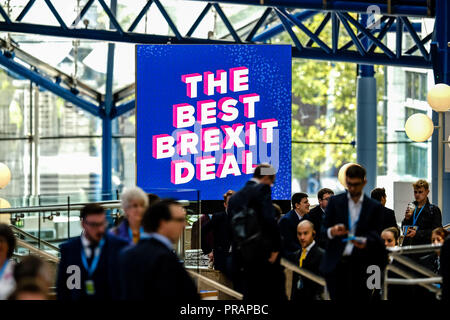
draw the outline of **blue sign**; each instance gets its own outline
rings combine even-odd
[[[136,72],[137,125],[136,133],[137,185],[146,190],[161,188],[168,189],[199,189],[201,200],[219,200],[228,189],[239,191],[251,177],[254,167],[260,163],[270,163],[276,170],[276,181],[272,191],[273,199],[290,199],[291,193],[291,45],[137,45]]]

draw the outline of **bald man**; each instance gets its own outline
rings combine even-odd
[[[314,239],[316,234],[313,223],[307,220],[302,220],[297,227],[297,237],[302,249],[296,252],[296,260],[298,266],[319,275],[319,268],[324,251],[317,244]],[[312,300],[318,300],[322,299],[323,287],[312,281],[295,273],[293,277],[291,300],[297,301]]]

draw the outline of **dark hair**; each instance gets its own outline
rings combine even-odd
[[[438,228],[433,229],[431,235],[436,234],[440,236],[445,240],[445,239],[449,234],[450,232],[442,227],[438,227]]]
[[[278,204],[274,203],[272,203],[275,213],[275,219],[278,221],[281,217],[282,213],[282,209],[281,208]]]
[[[147,194],[149,202],[149,206],[153,205],[155,203],[160,200],[160,197],[158,195],[151,193],[149,193]]]
[[[17,284],[16,288],[11,294],[8,298],[8,300],[17,300],[20,294],[28,292],[29,293],[34,293],[41,294],[46,298],[44,299],[49,299],[48,293],[44,286],[41,282],[38,281],[33,279],[27,278]]]
[[[88,215],[96,214],[100,214],[105,213],[105,209],[100,205],[96,203],[90,203],[92,204],[88,204],[83,207],[80,212],[80,217],[81,219],[85,219]]]
[[[386,197],[385,189],[383,188],[376,188],[371,191],[371,198],[380,202],[383,197]]]
[[[264,176],[268,176],[272,177],[273,180],[275,176],[275,169],[269,164],[259,164],[255,169],[253,175],[254,178],[260,179],[264,177]]]
[[[32,255],[28,255],[22,259],[19,263],[15,265],[13,273],[14,278],[17,284],[24,279],[29,278],[33,278],[33,279],[38,277],[40,272],[44,265],[44,263],[42,259],[36,256]]]
[[[326,194],[329,194],[334,195],[334,193],[331,189],[327,188],[323,188],[319,190],[318,194],[318,198],[319,200],[323,200],[323,196]]]
[[[292,195],[291,202],[293,208],[295,208],[295,204],[300,203],[303,198],[307,198],[309,196],[305,193],[294,193],[296,194]]]
[[[362,166],[358,165],[352,165],[346,169],[346,176],[350,178],[359,178],[362,180],[364,180],[366,176],[366,171]]]
[[[16,244],[16,239],[14,234],[10,227],[6,224],[0,223],[0,237],[4,238],[7,243],[8,246],[7,259],[9,259],[12,257]]]
[[[143,227],[145,232],[155,232],[158,230],[161,220],[167,221],[171,219],[171,215],[170,208],[171,205],[182,205],[174,199],[162,199],[154,204],[148,208],[144,214],[142,222]]]

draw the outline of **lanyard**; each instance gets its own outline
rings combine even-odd
[[[359,216],[356,220],[352,226],[351,216],[350,207],[348,210],[348,224],[349,232],[351,232],[351,230],[355,227],[359,220]],[[355,233],[351,233],[352,235]],[[355,230],[354,230],[355,232],[357,231]],[[362,208],[361,209],[362,211]]]
[[[133,236],[132,231],[130,227],[128,227],[128,232],[130,240],[131,241],[133,241]],[[140,227],[139,231],[140,237],[141,238],[143,231],[144,233],[143,227]]]
[[[415,226],[418,219],[421,213],[425,206],[425,204],[420,210],[418,214],[417,213],[417,217],[416,215],[417,207],[415,208],[413,216],[413,226]]]
[[[98,264],[102,249],[104,242],[105,242],[103,238],[100,242],[98,248],[99,246],[98,254],[95,254],[95,255],[89,268],[86,257],[84,250],[84,249],[82,246],[81,253],[81,257],[83,265],[88,273],[88,277],[90,278],[92,276],[96,269]],[[94,252],[91,252],[92,255],[94,255],[94,253],[98,250],[94,250]]]
[[[0,270],[0,279],[2,278],[3,274],[6,269],[7,266],[9,262],[9,260],[6,260],[4,264]]]

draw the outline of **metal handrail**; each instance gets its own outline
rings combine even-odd
[[[243,298],[243,294],[236,291],[226,286],[206,277],[198,273],[191,270],[187,270],[188,272],[191,276],[196,278],[200,281],[201,281],[226,294],[237,299],[238,300],[242,300]]]
[[[50,248],[51,249],[56,251],[59,252],[60,250],[59,248],[48,242],[26,232],[20,229],[13,225],[9,225],[9,226],[13,231],[30,238],[37,241],[40,241],[40,243]]]
[[[387,300],[388,292],[388,284],[414,285],[419,285],[437,294],[441,294],[441,289],[431,284],[432,283],[442,283],[442,278],[427,268],[422,266],[412,259],[401,255],[404,254],[413,254],[440,251],[442,245],[427,244],[425,245],[419,245],[411,246],[386,248],[389,252],[389,257],[403,265],[427,277],[428,278],[418,278],[397,266],[391,264],[387,265],[384,271],[383,300]],[[388,271],[391,271],[405,278],[405,279],[388,278]]]
[[[390,284],[394,284],[413,285],[417,285],[423,283],[427,284],[428,283],[441,283],[442,281],[442,277],[434,277],[432,278],[424,278],[406,279],[402,279],[388,278]]]
[[[323,298],[326,300],[330,300],[326,285],[326,280],[322,277],[310,271],[303,268],[300,268],[288,260],[284,258],[281,258],[280,264],[287,269],[299,274],[304,277],[318,284],[323,287],[324,291],[323,294]]]
[[[409,273],[398,267],[393,265],[387,265],[384,272],[383,294],[382,299],[387,301],[388,293],[388,284],[401,284],[406,285],[410,284],[419,285],[433,292],[437,293],[437,294],[441,292],[441,289],[434,286],[428,283],[432,279],[434,283],[442,283],[442,277],[435,277],[424,279],[418,279]],[[391,271],[407,279],[398,279],[388,278],[388,271]],[[409,283],[408,280],[413,280],[414,283]],[[402,280],[405,282],[400,282],[397,280]]]
[[[407,257],[401,256],[393,256],[394,260],[397,261],[402,264],[428,277],[432,277],[436,276],[436,274],[427,268],[420,265],[411,259]]]
[[[51,254],[39,249],[20,239],[17,239],[17,246],[22,247],[37,255],[38,255],[46,259],[56,263],[59,263],[59,258]]]
[[[51,205],[47,206],[36,206],[30,207],[16,208],[0,209],[0,214],[26,213],[43,212],[60,211],[64,211],[68,209],[69,205]],[[112,209],[121,208],[121,200],[115,200],[111,201],[95,202],[102,206],[106,209]],[[70,210],[76,211],[80,210],[86,205],[90,203],[75,203],[70,205]]]
[[[300,268],[288,260],[284,258],[282,258],[280,264],[286,268],[303,276],[316,283],[324,287],[326,286],[326,282],[324,278],[310,271],[303,268]]]
[[[442,246],[443,245],[425,244],[423,245],[418,245],[402,246],[398,246],[387,248],[386,248],[389,252],[391,255],[410,254],[418,253],[422,253],[439,250]]]

